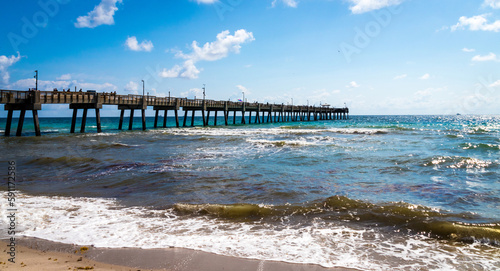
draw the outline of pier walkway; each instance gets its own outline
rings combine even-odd
[[[142,129],[146,130],[145,110],[151,106],[155,112],[154,128],[158,128],[159,112],[164,111],[162,127],[166,128],[167,114],[169,110],[174,111],[176,127],[180,127],[179,118],[179,110],[182,108],[184,114],[182,126],[187,126],[189,112],[191,112],[190,126],[194,126],[195,112],[200,110],[204,126],[208,126],[210,121],[210,114],[214,112],[213,125],[217,125],[217,113],[222,111],[225,125],[229,125],[230,114],[233,113],[232,124],[236,124],[237,114],[241,117],[241,124],[252,123],[266,123],[296,121],[331,120],[348,119],[349,108],[333,108],[329,106],[312,106],[258,103],[223,101],[219,101],[204,99],[193,99],[169,97],[162,97],[135,95],[117,95],[113,93],[100,93],[92,91],[82,92],[44,91],[30,91],[0,90],[0,104],[4,104],[4,108],[8,113],[5,131],[5,136],[10,136],[11,125],[14,111],[20,111],[16,135],[21,136],[26,110],[32,111],[36,136],[41,136],[38,111],[42,109],[42,104],[69,104],[69,108],[73,109],[73,113],[70,132],[75,133],[77,115],[78,109],[83,109],[82,123],[80,129],[81,134],[85,132],[87,113],[89,109],[94,109],[96,114],[97,133],[101,131],[100,109],[105,105],[116,105],[120,111],[119,131],[123,126],[123,121],[126,110],[130,110],[129,124],[128,129],[132,130],[134,115],[134,110],[141,110],[142,120]]]

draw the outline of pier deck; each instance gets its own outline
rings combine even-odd
[[[224,124],[229,126],[229,114],[233,112],[233,124],[236,124],[236,112],[241,115],[241,124],[252,123],[252,113],[254,113],[253,123],[265,123],[295,121],[330,120],[348,119],[349,108],[335,108],[327,106],[313,106],[258,103],[223,101],[219,101],[204,99],[195,99],[133,95],[119,95],[112,93],[82,92],[0,90],[0,104],[4,104],[4,109],[8,112],[5,135],[9,137],[14,110],[20,112],[16,136],[21,135],[26,110],[32,110],[36,136],[41,136],[37,111],[42,109],[42,104],[68,104],[70,109],[74,109],[71,126],[71,133],[75,132],[77,113],[78,109],[83,109],[82,122],[80,132],[84,133],[88,109],[95,109],[96,115],[97,132],[101,132],[100,111],[104,105],[116,105],[120,111],[120,120],[118,129],[122,130],[125,110],[130,110],[129,129],[132,130],[134,110],[141,110],[143,130],[146,130],[145,111],[148,107],[153,107],[155,114],[154,128],[158,128],[159,111],[164,111],[163,123],[162,127],[166,127],[166,118],[169,110],[173,110],[175,115],[176,127],[180,127],[178,110],[184,110],[183,126],[187,126],[188,112],[191,111],[191,126],[194,126],[194,118],[196,110],[201,112],[204,127],[209,125],[210,113],[214,112],[213,125],[217,126],[217,113],[222,111],[224,118]],[[247,112],[249,116],[245,117]]]

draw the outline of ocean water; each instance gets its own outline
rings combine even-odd
[[[118,118],[102,118],[103,133],[98,134],[90,118],[86,134],[69,134],[70,118],[40,119],[43,137],[34,137],[30,119],[25,120],[25,137],[0,137],[1,163],[7,173],[7,161],[16,160],[17,174],[18,234],[60,242],[101,247],[123,247],[156,248],[181,247],[239,257],[300,263],[311,263],[327,267],[346,267],[364,270],[500,270],[500,116],[351,116],[349,120],[220,126],[214,127],[173,128],[174,120],[168,119],[168,128],[141,130],[138,117],[134,131],[117,131]],[[1,229],[7,226],[7,186],[2,185]],[[1,133],[6,125],[4,118],[0,123]],[[0,237],[7,237],[7,231],[2,230]]]

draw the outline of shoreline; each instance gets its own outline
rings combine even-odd
[[[355,271],[356,269],[338,267],[328,268],[312,264],[300,264],[272,261],[265,261],[227,256],[189,249],[179,248],[151,249],[129,248],[98,248],[91,246],[80,246],[49,241],[42,239],[27,237],[16,238],[16,257],[15,263],[8,262],[7,245],[7,239],[0,239],[1,252],[0,261],[0,270],[22,270],[26,271],[37,270],[116,270],[120,271],[133,270],[148,270],[157,271],[162,270],[191,271],[201,270],[206,271],[226,270],[277,271],[295,270],[324,271]]]

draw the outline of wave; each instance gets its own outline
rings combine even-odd
[[[344,196],[334,196],[306,206],[282,205],[284,206],[248,204],[190,204],[180,203],[174,205],[174,210],[180,215],[205,215],[229,221],[258,221],[262,220],[272,222],[282,221],[285,217],[288,221],[297,219],[309,221],[319,218],[325,221],[334,221],[351,222],[366,225],[376,225],[380,227],[389,227],[399,231],[406,231],[438,238],[465,242],[476,241],[488,243],[493,245],[500,246],[500,223],[486,224],[463,223],[458,221],[471,214],[455,214],[445,213],[439,210],[423,206],[410,204],[402,202],[394,202],[383,204],[374,204],[348,198]]]
[[[168,129],[164,130],[155,130],[151,132],[158,133],[175,135],[190,136],[194,135],[199,136],[244,136],[267,135],[298,135],[319,134],[326,133],[349,134],[380,135],[389,133],[390,129],[355,128],[328,128],[309,126],[282,126],[275,128],[248,128],[244,129],[230,128],[196,127],[192,128]]]
[[[424,166],[428,166],[443,167],[453,169],[480,169],[492,167],[497,165],[496,163],[491,161],[468,157],[454,156],[440,156],[436,157],[430,158],[424,162]]]
[[[500,145],[492,144],[487,144],[481,143],[477,144],[469,143],[463,143],[459,145],[461,149],[468,150],[489,151],[499,151],[500,149]]]
[[[111,142],[107,143],[104,143],[92,144],[88,147],[90,147],[93,149],[100,149],[117,148],[128,148],[139,147],[139,145],[132,145],[123,143],[115,142]]]
[[[269,146],[279,147],[290,146],[294,147],[295,146],[306,146],[315,145],[318,143],[305,140],[266,140],[260,139],[262,140],[247,140],[247,142],[258,145]]]
[[[333,133],[348,134],[354,134],[373,135],[377,135],[388,134],[390,130],[386,129],[380,129],[362,128],[332,128],[326,130]]]
[[[72,156],[64,156],[57,158],[49,157],[45,157],[33,159],[27,162],[27,164],[43,165],[57,166],[55,165],[74,166],[85,166],[99,164],[101,161],[97,159],[93,158],[86,157]]]

